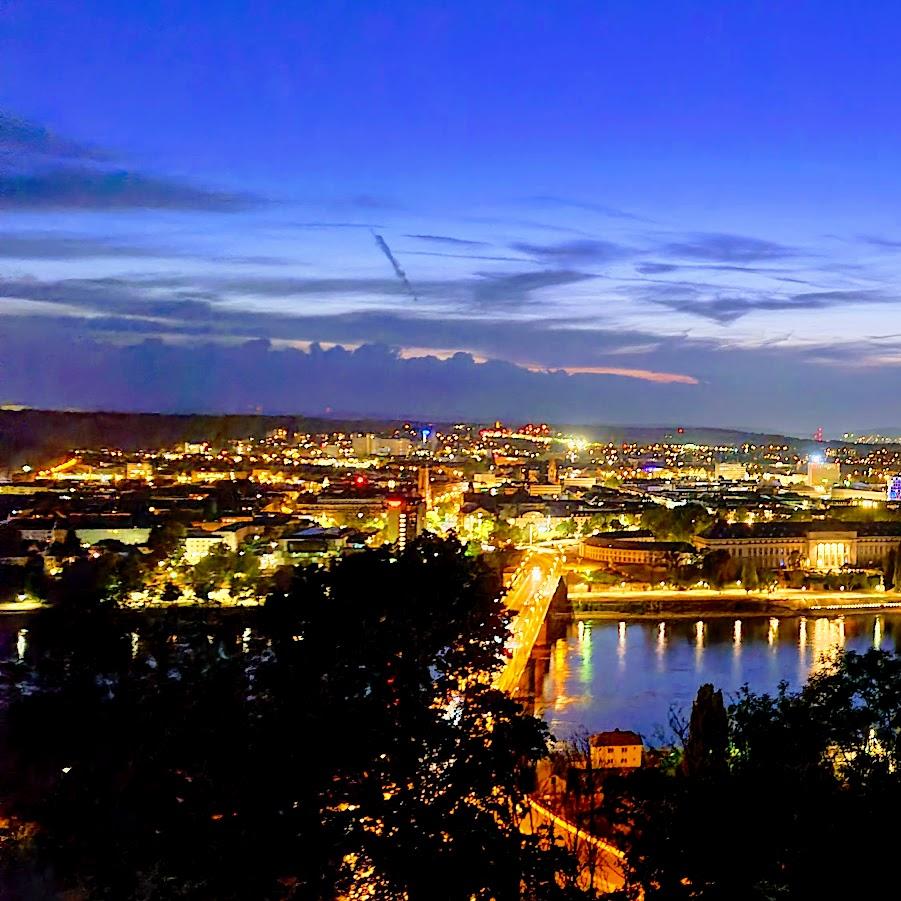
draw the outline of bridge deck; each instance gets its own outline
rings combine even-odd
[[[511,634],[506,644],[507,662],[495,677],[495,686],[507,692],[514,692],[522,678],[560,580],[562,572],[563,554],[555,549],[532,549],[525,556],[517,571],[504,599],[507,606],[513,613],[511,624]]]

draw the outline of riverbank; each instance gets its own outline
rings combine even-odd
[[[738,589],[719,591],[707,589],[630,591],[621,589],[602,592],[572,592],[569,599],[575,616],[586,619],[603,619],[677,617],[781,616],[802,614],[829,615],[860,612],[875,613],[888,613],[901,611],[901,595],[866,592],[814,592],[788,589],[773,593],[755,592],[747,593]]]

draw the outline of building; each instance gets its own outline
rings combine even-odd
[[[411,499],[396,497],[386,500],[387,514],[385,531],[386,539],[389,543],[396,543],[402,551],[408,542],[416,538],[423,530],[425,522],[425,506],[417,499]]]
[[[152,464],[146,461],[138,462],[126,462],[125,467],[125,478],[129,480],[152,480],[154,477],[154,470]]]
[[[629,536],[628,532],[601,534],[583,539],[580,543],[580,556],[584,559],[605,563],[641,565],[668,565],[673,562],[681,563],[695,555],[695,550],[692,545],[684,542],[672,542],[656,541],[639,531],[637,538],[615,537],[609,536]]]
[[[827,487],[833,485],[841,480],[840,464],[836,462],[826,462],[821,459],[812,457],[808,460],[806,481],[809,486],[814,487]]]
[[[417,471],[417,490],[419,495],[422,499],[426,509],[427,510],[431,509],[432,505],[430,471],[428,466],[421,466]]]
[[[643,741],[637,733],[630,731],[616,729],[591,735],[589,741],[592,769],[635,769],[641,767],[643,752]]]
[[[716,462],[714,465],[714,480],[737,481],[743,481],[749,478],[747,467],[743,463],[735,462]]]
[[[897,549],[901,540],[901,522],[849,522],[825,521],[784,521],[756,523],[752,525],[717,523],[696,539],[698,546],[708,551],[727,550],[734,558],[752,560],[759,566],[773,569],[802,566],[826,571],[847,565],[880,567],[890,550]]]
[[[352,533],[350,529],[339,527],[325,528],[321,526],[313,525],[296,531],[279,539],[278,544],[283,553],[294,556],[321,556],[331,554],[337,554],[344,550]]]
[[[251,536],[261,534],[266,530],[264,525],[243,521],[226,524],[215,530],[211,531],[200,528],[190,530],[186,535],[184,541],[185,559],[189,564],[194,565],[213,550],[221,545],[226,549],[232,552],[236,552],[240,544]]]
[[[901,501],[901,476],[897,475],[892,475],[887,478],[887,500],[892,501]]]
[[[187,563],[194,565],[209,554],[213,549],[225,546],[224,536],[214,531],[208,531],[199,529],[187,531],[184,541],[184,558]]]
[[[556,458],[551,458],[548,462],[547,481],[551,484],[559,484],[558,467],[558,462]]]
[[[408,438],[385,438],[371,434],[360,434],[352,436],[351,442],[354,456],[358,457],[381,456],[392,456],[405,457],[411,454],[413,446],[412,441]]]
[[[76,536],[83,545],[93,546],[103,541],[118,541],[127,545],[142,545],[147,543],[151,532],[150,526],[137,526],[132,522],[130,517],[113,516],[93,518],[87,518],[80,521],[73,521],[71,525]]]
[[[24,541],[43,543],[50,543],[64,540],[68,530],[64,524],[58,523],[55,519],[39,517],[20,517],[22,518],[9,519],[6,524],[17,531],[20,539]]]
[[[874,506],[885,501],[886,497],[885,491],[866,485],[834,486],[830,493],[830,501],[846,501],[855,505]]]

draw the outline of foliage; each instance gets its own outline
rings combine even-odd
[[[698,504],[690,503],[671,508],[661,505],[653,505],[642,512],[641,527],[652,531],[658,540],[667,540],[686,541],[708,528],[713,523],[714,518],[705,507]]]
[[[604,808],[628,860],[629,885],[623,896],[648,899],[783,899],[887,897],[894,894],[894,833],[891,828],[901,797],[901,658],[875,649],[861,656],[849,652],[815,675],[801,691],[791,693],[784,683],[775,696],[753,694],[745,687],[725,713],[711,686],[703,686],[694,709],[681,767],[673,773],[649,768],[608,782]]]
[[[705,579],[715,588],[719,589],[730,583],[734,582],[738,578],[739,570],[737,563],[728,551],[721,549],[709,552],[704,557],[702,563],[702,573]]]
[[[892,582],[895,589],[901,591],[901,549],[898,549],[895,554],[894,569]]]
[[[741,573],[741,583],[746,592],[755,591],[760,587],[760,581],[757,568],[753,560],[747,559],[743,561]]]
[[[147,541],[147,545],[155,562],[172,556],[180,546],[186,534],[186,527],[175,519],[169,519],[152,529]]]
[[[33,620],[25,661],[11,666],[8,740],[0,782],[4,813],[27,827],[0,869],[0,897],[24,893],[23,885],[50,883],[46,896],[92,899],[310,899],[348,897],[431,899],[561,899],[580,896],[570,862],[517,828],[524,772],[546,751],[546,727],[486,680],[501,661],[507,617],[496,575],[480,561],[467,558],[458,543],[423,535],[401,553],[383,548],[338,560],[329,570],[313,568],[281,573],[279,589],[257,610],[138,613],[118,608],[112,581],[71,568],[67,591]]]

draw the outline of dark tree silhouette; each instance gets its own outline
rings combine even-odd
[[[711,686],[703,686],[696,702],[681,765],[672,770],[654,769],[607,781],[604,810],[627,857],[628,884],[623,897],[652,899],[784,899],[891,897],[896,893],[892,858],[895,840],[890,824],[901,801],[901,659],[890,653],[871,651],[863,655],[849,653],[813,677],[803,689],[792,694],[784,683],[775,696],[757,695],[744,688],[727,712]]]
[[[558,899],[586,897],[575,885],[573,863],[537,836],[522,835],[517,825],[525,773],[546,750],[547,728],[490,685],[489,674],[500,664],[507,617],[497,577],[484,563],[465,556],[459,544],[425,535],[402,551],[371,550],[319,568],[280,574],[275,592],[258,611],[174,610],[156,616],[118,609],[98,573],[68,586],[53,608],[35,618],[24,663],[14,665],[0,803],[20,833],[3,857],[1,895],[50,888],[71,898],[333,899]]]

